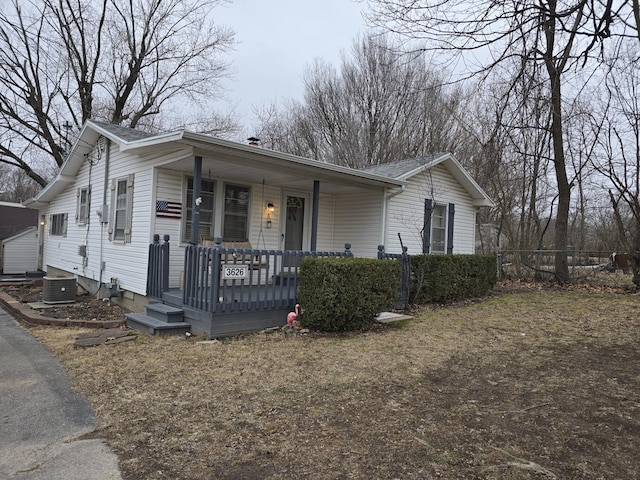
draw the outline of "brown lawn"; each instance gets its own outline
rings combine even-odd
[[[640,478],[640,298],[623,290],[576,288],[569,290],[547,289],[498,290],[491,299],[422,312],[413,320],[364,334],[288,336],[280,332],[202,343],[198,339],[138,337],[137,341],[84,349],[72,346],[78,330],[38,327],[31,331],[64,362],[78,392],[90,399],[100,422],[96,436],[105,437],[120,458],[124,479],[412,479],[545,479],[629,479]]]

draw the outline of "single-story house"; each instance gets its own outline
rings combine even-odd
[[[409,253],[474,253],[476,210],[493,202],[451,154],[446,153],[358,170],[182,130],[159,134],[151,134],[102,122],[87,121],[57,176],[40,194],[26,204],[39,209],[46,220],[43,263],[47,274],[72,274],[87,291],[113,296],[130,309],[139,310],[152,296],[167,303],[169,291],[176,292],[172,305],[207,312],[189,323],[194,332],[215,336],[219,331],[211,327],[211,315],[235,313],[237,308],[250,310],[255,318],[266,319],[265,306],[275,286],[291,288],[292,282],[282,278],[281,271],[295,269],[295,260],[278,257],[279,252],[346,252],[350,255],[376,258],[380,244],[389,252],[401,252],[400,236]],[[252,303],[232,299],[237,287],[244,285],[272,288]],[[163,285],[160,294],[152,294],[155,263],[163,261]],[[296,302],[290,292],[275,305],[272,322]],[[234,279],[219,275],[219,269],[230,263],[242,265]],[[171,245],[167,254],[152,255],[155,234],[164,239],[154,245]],[[230,257],[211,254],[215,248],[243,249]]]
[[[38,210],[27,208],[20,204],[9,202],[0,202],[0,267],[3,274],[22,274],[35,271],[40,267],[38,219]]]

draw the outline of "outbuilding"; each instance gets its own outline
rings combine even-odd
[[[36,226],[31,226],[12,236],[1,241],[1,246],[2,270],[3,274],[24,274],[38,270],[38,230]]]

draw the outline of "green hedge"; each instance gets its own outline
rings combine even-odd
[[[497,280],[496,255],[416,255],[411,257],[412,279],[410,299],[412,303],[418,304],[435,303],[444,303],[469,298],[486,296],[493,288]]]
[[[368,329],[374,324],[375,317],[381,312],[393,308],[398,297],[400,270],[399,262],[395,261],[359,258],[320,258],[306,257],[300,261],[300,285],[298,291],[298,297],[303,313],[300,322],[302,326],[328,332],[350,331]]]

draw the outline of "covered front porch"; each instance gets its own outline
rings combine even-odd
[[[296,302],[299,260],[305,256],[354,256],[374,257],[385,232],[385,201],[390,192],[400,189],[403,183],[380,176],[248,145],[185,132],[171,142],[177,147],[160,163],[153,144],[138,143],[128,151],[154,159],[152,186],[155,214],[151,220],[151,232],[162,232],[164,239],[161,243],[158,235],[150,248],[147,278],[147,297],[150,301],[146,315],[166,323],[172,323],[175,330],[190,328],[192,333],[212,337],[237,334],[283,324]]]
[[[355,256],[375,256],[377,245],[383,242],[386,224],[384,213],[386,197],[401,188],[404,182],[339,166],[273,151],[250,145],[242,145],[206,136],[186,134],[175,143],[185,147],[169,156],[161,163],[155,162],[153,183],[156,214],[151,223],[151,232],[171,235],[173,245],[179,248],[189,245],[213,246],[216,238],[221,237],[224,245],[242,243],[245,248],[305,251],[339,251],[350,241]],[[172,258],[174,268],[170,283],[176,286],[181,265]],[[138,145],[137,150],[142,155],[145,147]]]

